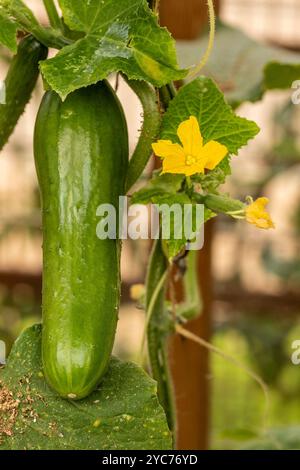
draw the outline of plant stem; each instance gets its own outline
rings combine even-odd
[[[215,13],[213,0],[207,0],[208,9],[209,15],[209,20],[210,30],[208,46],[204,55],[199,64],[192,70],[188,76],[189,80],[191,80],[197,76],[202,69],[207,63],[211,54],[214,44],[216,29],[216,17]]]
[[[148,0],[149,5],[152,10],[156,13],[158,13],[159,9],[159,6],[160,0]]]
[[[233,356],[223,351],[202,338],[198,336],[181,326],[182,325],[176,324],[176,332],[185,338],[194,342],[212,352],[218,355],[229,362],[230,362],[246,373],[255,381],[256,381],[261,388],[264,394],[265,398],[265,412],[264,414],[263,427],[265,431],[267,428],[267,424],[269,415],[270,403],[268,387],[260,376],[259,376],[240,361]]]
[[[148,313],[151,307],[151,315],[148,322],[147,333],[149,359],[153,378],[158,382],[158,394],[159,400],[165,411],[170,429],[175,435],[176,421],[176,409],[174,401],[174,394],[171,374],[169,366],[168,347],[168,337],[170,333],[169,317],[165,305],[166,284],[165,273],[168,272],[168,261],[163,251],[161,240],[157,240],[153,247],[148,270],[146,286],[147,287],[146,296],[146,306]],[[163,279],[163,283],[159,282]]]
[[[152,319],[152,316],[154,313],[155,306],[158,299],[161,294],[162,290],[164,290],[164,288],[166,281],[168,273],[168,268],[167,268],[159,280],[153,292],[148,305],[147,306],[145,331],[142,340],[141,350],[140,355],[140,360],[137,362],[142,362],[142,359],[146,337],[147,332]]]
[[[199,282],[197,272],[197,268],[198,252],[193,250],[188,253],[186,260],[186,271],[183,277],[184,301],[176,305],[175,306],[175,314],[176,318],[182,318],[186,320],[191,320],[197,318],[201,314],[202,306],[202,301],[199,290],[198,286]]]
[[[167,88],[169,92],[171,98],[174,99],[177,94],[177,90],[175,85],[174,82],[170,82],[167,86]]]
[[[154,0],[154,9],[153,7],[154,12],[158,14],[159,12],[159,10],[160,0]]]
[[[60,49],[68,45],[72,44],[72,41],[57,33],[57,30],[50,28],[44,28],[40,26],[36,26],[29,31],[35,38],[47,47],[51,48]]]
[[[136,182],[143,172],[153,152],[151,144],[155,141],[159,134],[161,122],[161,116],[158,105],[156,92],[152,86],[145,82],[136,80],[128,80],[124,75],[124,78],[141,102],[143,109],[143,124],[139,140],[134,152],[130,160],[126,180],[126,192],[128,192]]]
[[[23,9],[13,8],[10,9],[11,15],[15,20],[26,32],[30,33],[40,42],[47,47],[52,47],[58,49],[60,49],[67,45],[71,45],[73,41],[61,35],[61,33],[55,29],[51,27],[47,28],[42,27],[29,8],[25,7]]]
[[[53,28],[58,30],[62,30],[62,22],[55,5],[54,0],[43,0],[44,5],[47,12],[50,23]]]
[[[176,95],[176,91],[175,87],[173,83],[169,84],[168,84],[158,89],[159,93],[160,100],[163,106],[163,109],[166,111],[168,108],[170,103],[175,96]],[[175,93],[174,91],[175,89]]]

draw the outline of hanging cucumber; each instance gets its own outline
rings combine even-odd
[[[5,104],[0,104],[0,151],[8,140],[25,108],[30,99],[33,90],[36,84],[39,74],[39,61],[44,60],[47,56],[47,48],[39,43],[36,39],[31,36],[26,36],[19,44],[17,53],[11,63],[5,82]]]
[[[113,344],[116,329],[120,292],[120,240],[100,240],[96,235],[97,220],[96,213],[98,205],[110,203],[117,209],[119,196],[124,194],[125,180],[128,163],[128,139],[126,121],[120,104],[114,92],[107,82],[103,81],[97,85],[81,89],[73,93],[63,102],[55,92],[47,92],[42,102],[37,118],[34,143],[36,164],[43,206],[44,259],[43,272],[43,359],[44,371],[47,381],[61,396],[76,399],[84,398],[97,386],[107,368]]]

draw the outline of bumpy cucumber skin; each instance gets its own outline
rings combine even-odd
[[[63,397],[78,399],[88,396],[100,382],[108,366],[116,330],[120,293],[120,242],[116,240],[99,240],[96,235],[97,222],[96,209],[102,203],[111,203],[117,208],[119,196],[123,194],[128,163],[128,139],[126,122],[120,103],[108,83],[104,81],[96,85],[73,92],[63,103],[55,92],[47,92],[42,102],[37,119],[34,138],[35,158],[43,206],[43,252],[44,256],[43,275],[43,329],[42,352],[45,377],[52,388]]]
[[[0,151],[4,147],[13,131],[20,117],[24,111],[26,105],[29,101],[33,90],[36,84],[39,74],[39,62],[47,57],[47,48],[41,44],[32,36],[28,36],[20,42],[17,53],[12,61],[5,81],[6,93],[6,104],[0,104]]]

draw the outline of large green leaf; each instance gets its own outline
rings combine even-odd
[[[237,154],[239,150],[242,146],[246,145],[249,140],[255,137],[259,130],[258,126],[253,122],[241,117],[237,116],[226,102],[222,93],[213,81],[209,78],[203,76],[198,78],[181,88],[178,94],[171,102],[167,112],[163,117],[161,138],[175,142],[179,142],[177,134],[177,130],[180,123],[191,116],[195,116],[198,120],[205,143],[212,140],[217,141],[227,147],[230,154]]]
[[[25,331],[17,341],[12,351],[7,365],[0,373],[0,450],[11,449],[15,450],[22,449],[64,449],[121,449],[152,449],[165,450],[171,448],[171,438],[164,413],[157,399],[155,382],[137,365],[122,362],[116,359],[112,359],[107,373],[100,387],[86,399],[76,402],[63,400],[48,388],[43,377],[41,362],[41,327],[37,325]]]
[[[0,6],[0,43],[8,48],[13,52],[16,53],[17,49],[17,40],[16,35],[17,31],[17,27],[16,23],[15,23],[9,19],[7,15],[2,9],[1,4]]]
[[[281,66],[288,64],[300,64],[300,54],[292,53],[280,48],[267,46],[260,44],[247,36],[239,30],[220,23],[218,27],[213,51],[208,63],[202,72],[216,81],[230,103],[235,106],[245,101],[255,101],[261,98],[264,92],[269,88],[268,69],[266,69],[267,64],[274,61],[279,62]],[[178,41],[177,48],[180,65],[186,67],[192,64],[198,63],[199,59],[207,46],[207,35],[194,41]],[[292,85],[288,80],[284,88],[288,88]],[[277,68],[277,72],[284,73],[284,69],[278,70]]]
[[[84,32],[85,36],[73,44],[64,48],[53,58],[46,61],[41,64],[42,71],[48,83],[64,98],[71,92],[79,88],[87,86],[107,77],[112,72],[122,71],[131,79],[145,80],[157,86],[161,86],[173,80],[183,79],[187,72],[179,69],[177,63],[175,44],[168,31],[164,28],[159,27],[157,17],[151,10],[145,0],[92,0],[84,2],[80,0],[59,0],[67,26],[73,30]]]

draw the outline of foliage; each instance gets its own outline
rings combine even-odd
[[[149,353],[152,369],[160,363],[159,372],[153,374],[158,382],[158,388],[168,394],[173,393],[169,381],[168,361],[165,347],[168,335],[177,322],[199,313],[199,303],[195,296],[195,260],[187,253],[188,243],[192,241],[197,223],[196,204],[203,204],[204,211],[203,223],[220,213],[249,220],[249,210],[253,209],[250,222],[260,226],[257,221],[262,215],[262,210],[253,212],[261,200],[247,204],[220,192],[220,187],[231,173],[231,159],[260,131],[256,124],[237,115],[232,108],[247,100],[256,101],[268,89],[289,87],[299,70],[299,56],[268,47],[261,47],[237,30],[219,24],[214,53],[204,71],[206,75],[189,82],[188,68],[198,60],[207,38],[188,43],[179,43],[177,48],[183,68],[178,66],[175,43],[170,33],[159,25],[158,17],[150,7],[157,3],[144,0],[93,0],[58,0],[64,17],[48,28],[40,24],[26,4],[20,0],[0,0],[0,43],[15,53],[17,49],[17,32],[29,33],[45,46],[59,49],[55,56],[39,63],[46,87],[55,91],[63,101],[70,93],[108,78],[110,74],[121,72],[140,100],[144,111],[143,128],[127,174],[127,191],[137,181],[150,158],[152,141],[178,149],[179,129],[187,121],[193,122],[183,154],[183,168],[195,163],[193,151],[196,125],[201,129],[201,151],[212,142],[211,154],[203,167],[197,166],[196,172],[185,170],[183,175],[154,172],[153,177],[145,186],[132,195],[132,203],[152,204],[171,206],[177,203],[182,209],[188,204],[192,209],[190,231],[177,240],[175,222],[171,218],[171,238],[160,245],[160,259],[153,258],[151,271],[160,274],[152,278],[151,287],[146,294],[147,325],[149,334]],[[112,359],[107,374],[99,388],[87,398],[78,402],[64,401],[47,387],[41,368],[41,327],[35,326],[22,335],[13,348],[7,367],[0,371],[0,392],[3,400],[9,399],[10,415],[2,414],[0,418],[1,443],[2,449],[98,449],[167,449],[171,447],[171,436],[167,427],[165,415],[157,400],[155,384],[139,367]],[[186,300],[177,308],[164,300],[169,273],[174,265],[185,280]],[[165,396],[163,401],[170,426],[174,425],[168,406],[173,397]],[[187,80],[178,93],[173,82]],[[159,311],[153,315],[151,309],[161,300]],[[163,327],[165,320],[169,326],[170,317],[173,325],[166,332]],[[273,224],[270,216],[264,212],[269,227]],[[177,156],[172,153],[165,155],[171,161]],[[165,228],[162,217],[160,229]]]
[[[262,393],[253,380],[238,368],[228,363],[224,359],[213,355],[211,367],[214,378],[214,384],[212,392],[212,427],[213,431],[212,440],[212,448],[217,449],[237,449],[257,446],[261,449],[268,449],[271,444],[275,444],[274,436],[278,434],[278,449],[293,448],[299,449],[300,445],[296,438],[296,433],[289,431],[297,428],[296,423],[300,421],[299,399],[300,384],[299,377],[299,369],[290,362],[291,348],[292,342],[299,337],[299,327],[294,329],[294,319],[288,318],[275,320],[272,315],[263,318],[259,315],[247,316],[241,311],[241,318],[225,324],[216,330],[213,336],[213,344],[239,358],[250,368],[258,373],[268,385],[270,400],[270,406],[267,421],[267,429],[262,428],[265,408],[265,400]],[[294,444],[290,439],[293,435]],[[291,445],[296,447],[287,447]]]
[[[59,1],[66,24],[71,30],[86,33],[83,37],[67,46],[53,58],[41,63],[41,69],[46,80],[51,86],[63,99],[72,91],[93,84],[114,72],[122,71],[131,79],[145,80],[157,86],[161,86],[173,80],[178,80],[184,78],[186,71],[178,69],[174,42],[167,30],[159,27],[157,17],[148,6],[146,0],[120,0],[116,2],[112,0],[92,0],[88,2],[64,0]],[[8,36],[7,42],[13,49],[13,35],[16,28],[15,24],[9,21],[10,15],[18,21],[22,12],[26,20],[20,27],[34,34],[36,27],[36,19],[20,0],[1,1],[7,13],[3,18],[5,30]],[[2,39],[6,39],[2,33]]]
[[[293,82],[299,80],[300,74],[300,63],[290,64],[285,64],[277,62],[271,62],[267,64],[264,71],[265,75],[265,86],[268,90],[277,89],[286,89],[291,88]]]
[[[230,154],[236,155],[241,148],[248,143],[248,141],[256,136],[259,131],[258,126],[253,122],[235,115],[231,108],[226,102],[222,93],[212,79],[202,76],[181,88],[177,95],[171,103],[163,119],[161,137],[163,139],[174,141],[178,141],[177,133],[177,129],[180,123],[192,115],[197,117],[205,143],[214,139],[227,147]]]
[[[17,41],[16,37],[17,29],[17,24],[10,20],[2,11],[1,6],[0,7],[0,44],[4,45],[14,53],[16,53],[17,49]]]
[[[256,101],[262,98],[263,94],[269,89],[282,88],[289,89],[299,68],[300,55],[277,47],[265,46],[258,43],[237,29],[220,22],[218,24],[214,48],[207,66],[203,69],[203,73],[216,81],[233,108],[246,101]],[[184,67],[197,62],[200,54],[206,49],[207,37],[201,37],[193,41],[177,41],[177,48],[180,64]]]
[[[37,325],[24,332],[15,344],[5,368],[0,371],[0,395],[2,400],[6,388],[12,393],[15,406],[15,415],[11,409],[6,412],[1,411],[0,422],[0,450],[9,449],[15,450],[64,449],[119,449],[170,449],[171,439],[162,408],[158,404],[155,382],[148,377],[142,369],[132,363],[125,363],[113,358],[104,380],[99,388],[86,399],[76,403],[62,399],[48,388],[43,377],[41,359],[41,327]]]
[[[300,446],[300,426],[292,426],[290,427],[282,427],[269,430],[263,435],[257,439],[253,439],[246,443],[242,446],[242,450],[299,450]]]
[[[260,131],[255,123],[236,115],[226,102],[222,93],[211,79],[204,77],[200,77],[192,82],[182,87],[170,104],[167,111],[163,117],[160,138],[175,143],[179,143],[178,132],[179,125],[191,116],[196,117],[200,127],[204,142],[216,141],[226,146],[231,156],[236,153],[251,139]],[[178,203],[182,205],[194,202],[194,184],[200,183],[203,190],[217,191],[220,184],[225,182],[226,177],[230,172],[230,156],[220,162],[215,169],[204,174],[198,174],[192,177],[192,185],[184,184],[184,179],[182,175],[173,175],[165,174],[157,176],[145,187],[133,195],[132,203],[150,203],[171,205]],[[187,239],[177,240],[172,236],[171,240],[167,243],[170,259],[174,258],[185,246]],[[207,205],[204,209],[204,223],[215,215]],[[196,219],[192,227],[196,227]]]

